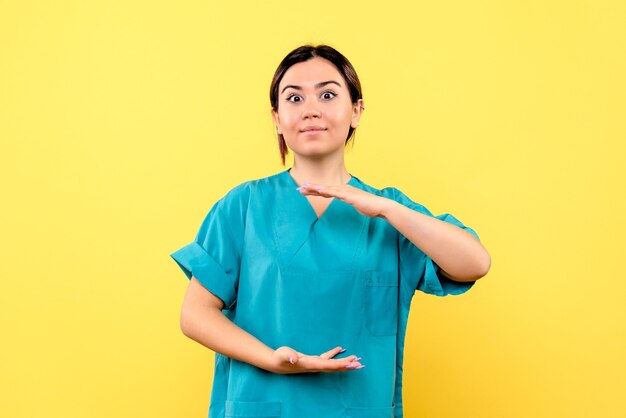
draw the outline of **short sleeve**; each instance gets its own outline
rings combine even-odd
[[[236,301],[238,283],[240,259],[240,240],[231,230],[237,222],[234,216],[229,216],[223,207],[223,200],[219,200],[213,207],[206,216],[202,223],[194,241],[186,245],[170,255],[182,270],[189,280],[193,276],[207,289],[224,302],[225,309],[230,309]]]
[[[460,282],[452,280],[440,273],[440,268],[436,263],[409,240],[401,234],[399,234],[399,250],[400,272],[403,278],[411,285],[413,289],[437,296],[458,295],[466,292],[473,286],[475,282]],[[426,208],[419,204],[414,202],[397,189],[393,189],[395,196],[394,200],[416,211],[452,224],[469,232],[479,240],[478,234],[471,228],[466,226],[451,214],[446,214],[435,216]]]

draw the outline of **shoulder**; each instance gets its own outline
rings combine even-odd
[[[393,200],[403,205],[424,213],[430,213],[426,207],[421,204],[414,201],[408,196],[397,188],[395,187],[389,186],[382,188],[376,188],[365,183],[355,176],[357,182],[355,185],[361,189],[370,193]]]
[[[230,189],[215,205],[218,210],[230,213],[235,212],[244,213],[250,202],[250,201],[260,194],[264,194],[276,188],[282,180],[283,173],[278,173],[273,175],[243,182]]]
[[[387,197],[391,197],[396,189],[392,187],[387,187],[380,189],[370,185],[366,183],[357,176],[352,175],[352,179],[350,182],[351,185],[367,192],[380,196]]]

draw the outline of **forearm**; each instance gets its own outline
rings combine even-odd
[[[186,336],[214,351],[231,358],[245,362],[266,370],[272,371],[273,367],[272,358],[273,349],[267,346],[231,321],[218,308],[207,306],[194,306],[186,309],[181,318],[181,329]]]
[[[410,241],[419,248],[427,255],[452,279],[458,281],[474,281],[485,275],[489,270],[491,261],[488,253],[477,238],[468,232],[454,225],[411,209],[393,200],[389,200],[382,211],[380,216],[385,219]]]

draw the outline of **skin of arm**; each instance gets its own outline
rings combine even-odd
[[[379,216],[385,219],[410,241],[419,248],[435,262],[441,269],[443,274],[454,281],[474,281],[486,275],[490,268],[491,260],[489,255],[478,239],[466,231],[454,225],[411,209],[387,198]]]
[[[336,355],[345,352],[341,347],[336,347],[318,356],[307,355],[300,353],[289,347],[280,347],[275,350],[269,347],[228,319],[222,312],[224,305],[223,301],[214,295],[201,284],[196,278],[192,276],[184,298],[180,321],[180,326],[183,334],[206,347],[225,356],[248,363],[274,373],[287,374],[310,372],[339,372],[359,369],[363,367],[356,356],[352,355],[344,358],[334,359]]]
[[[298,189],[303,195],[320,196],[331,198],[337,198],[354,206],[357,211],[366,216],[373,217],[380,217],[386,220],[403,235],[433,260],[441,269],[442,274],[455,281],[474,281],[486,275],[490,268],[491,262],[490,255],[477,238],[466,231],[454,225],[411,209],[393,200],[372,194],[349,185],[331,186],[327,187],[309,183],[304,183]]]

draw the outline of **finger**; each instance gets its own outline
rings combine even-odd
[[[330,359],[334,357],[338,354],[345,352],[345,348],[344,350],[341,346],[338,346],[320,355],[321,358],[326,359]]]
[[[322,196],[331,197],[335,197],[343,200],[350,197],[353,194],[351,189],[348,189],[349,186],[333,186],[318,188],[314,190]]]
[[[306,190],[302,189],[304,190],[300,190],[300,193],[305,196],[317,196],[330,198],[331,196],[320,193],[319,191],[307,189]]]
[[[332,186],[330,187],[325,187],[321,188],[313,187],[305,187],[299,190],[301,194],[306,195],[317,196],[329,198],[333,197],[338,198],[342,200],[346,198],[346,193],[336,186]]]
[[[360,361],[358,361],[356,356],[352,356],[340,359],[326,359],[316,356],[306,356],[300,359],[299,368],[305,369],[310,372],[344,372],[354,370],[358,370],[364,367]]]
[[[325,360],[329,360],[343,364],[347,364],[353,361],[357,361],[361,358],[356,356],[357,355],[352,355],[340,358],[335,358],[327,356],[326,355],[332,351],[334,350],[332,350],[318,357]],[[343,350],[338,353],[339,354],[345,351],[346,350]]]
[[[350,363],[343,368],[347,371],[354,370],[359,370],[366,367],[365,366],[359,363],[355,362],[354,363]]]
[[[297,188],[298,191],[303,194],[308,195],[312,195],[321,196],[326,195],[327,191],[323,186],[310,184],[308,185],[303,185]]]
[[[343,361],[347,359],[331,359],[326,361],[318,367],[323,367],[325,372],[342,372],[354,370],[359,370],[365,366],[355,357],[350,361]]]
[[[325,194],[335,192],[340,186],[327,186],[319,184],[303,184],[297,188],[297,190],[310,192],[312,193],[316,193]]]

